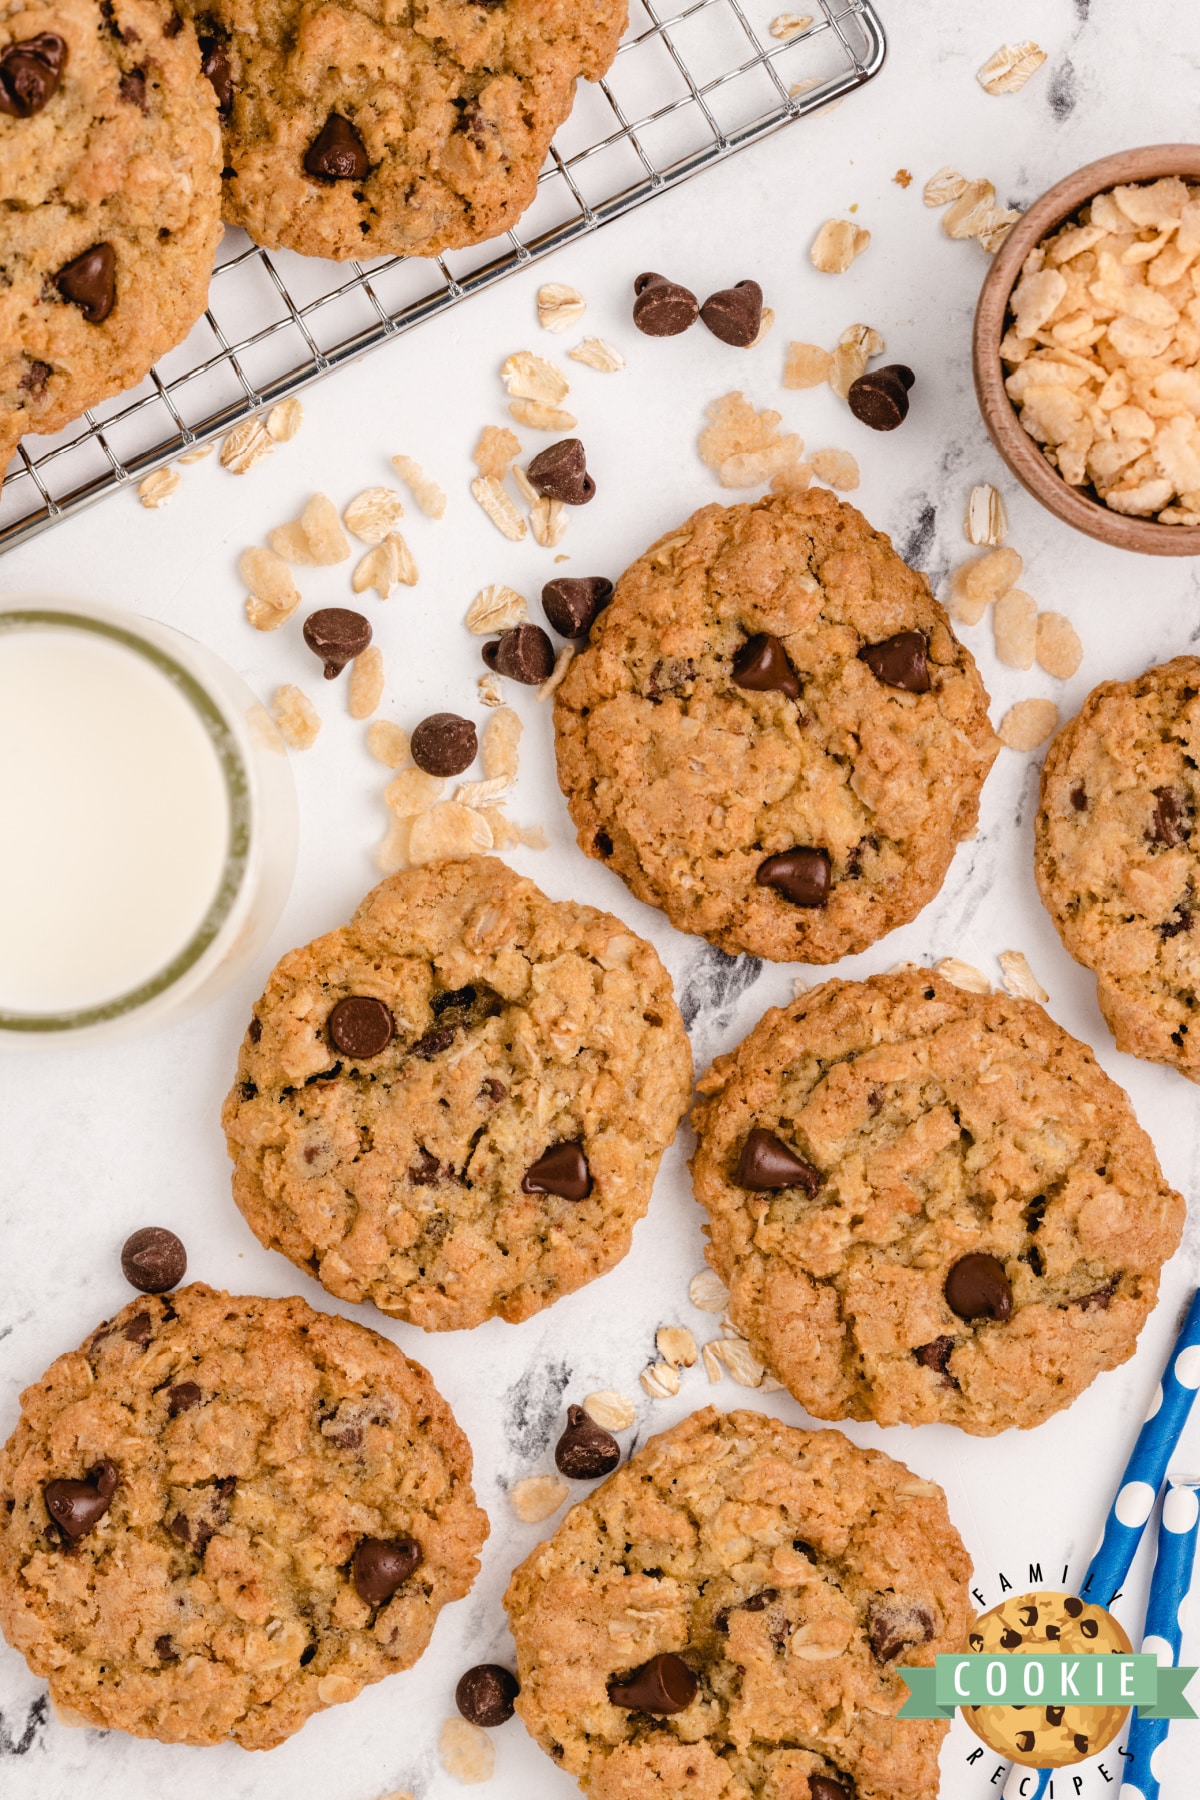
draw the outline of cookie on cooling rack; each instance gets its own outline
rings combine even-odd
[[[53,4],[0,0],[0,191],[5,203],[0,239],[0,476],[22,434],[53,432],[98,401],[139,382],[153,361],[184,337],[206,304],[213,255],[220,237],[220,136],[211,85],[203,79],[195,35],[162,0],[58,0]]]
[[[520,1692],[515,1707],[534,1739],[595,1800],[657,1800],[661,1796],[753,1796],[755,1800],[928,1800],[938,1787],[938,1752],[947,1724],[895,1718],[908,1692],[898,1664],[932,1665],[937,1654],[962,1650],[971,1616],[967,1587],[971,1566],[939,1488],[878,1451],[858,1449],[837,1431],[803,1431],[756,1412],[704,1409],[646,1443],[627,1463],[571,1509],[555,1533],[514,1572],[505,1599],[517,1651]]]
[[[558,772],[583,850],[620,874],[638,898],[662,908],[677,928],[702,935],[727,953],[824,963],[858,951],[912,917],[938,892],[958,843],[976,823],[980,789],[998,749],[986,712],[988,698],[969,651],[959,643],[928,585],[854,509],[822,490],[729,507],[707,506],[649,550],[624,575],[554,697]]]
[[[225,216],[261,244],[336,259],[434,253],[483,241],[515,225],[532,200],[551,137],[570,111],[578,78],[600,79],[612,61],[627,18],[626,0],[427,0],[399,9],[372,0],[352,8],[306,0],[182,0],[181,9],[195,21],[225,128]]]
[[[1122,1090],[1103,1073],[1087,1046],[1068,1035],[1034,1002],[965,992],[922,969],[851,982],[829,980],[782,1009],[772,1009],[733,1053],[718,1058],[699,1084],[693,1176],[696,1196],[710,1214],[708,1259],[730,1289],[732,1321],[811,1415],[822,1418],[954,1424],[978,1436],[1041,1423],[1133,1353],[1139,1331],[1156,1302],[1160,1268],[1178,1246],[1185,1214]]]
[[[0,1456],[0,1627],[61,1704],[93,1725],[172,1742],[270,1748],[293,1734],[311,1715],[418,1660],[443,1606],[469,1592],[488,1522],[473,1500],[470,1447],[426,1372],[388,1341],[357,1323],[315,1312],[301,1301],[235,1297],[195,1284],[168,1295],[139,1296],[24,1392],[20,1421]]]
[[[389,878],[368,895],[349,924],[282,958],[255,1009],[224,1112],[237,1203],[258,1238],[318,1277],[330,1292],[434,1330],[471,1327],[494,1315],[518,1322],[609,1269],[628,1251],[633,1227],[646,1211],[661,1152],[672,1141],[691,1092],[691,1055],[668,975],[654,950],[613,916],[574,902],[553,902],[495,858],[433,864]]]
[[[1035,866],[1039,890],[1069,954],[1096,974],[1099,1005],[1121,1050],[1174,1067],[1193,1081],[1200,1081],[1200,901],[1200,658],[1182,655],[1129,681],[1108,681],[1097,687],[1052,742],[1044,764],[1036,829]]]

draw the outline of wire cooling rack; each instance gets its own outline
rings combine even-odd
[[[474,249],[438,257],[338,263],[256,248],[239,230],[226,232],[211,285],[208,309],[184,342],[161,361],[138,387],[102,404],[55,437],[29,438],[20,446],[0,494],[0,550],[9,548],[181,454],[226,433],[233,425],[661,193],[795,119],[829,106],[871,79],[882,67],[887,43],[871,0],[799,0],[800,12],[783,13],[781,0],[675,0],[675,9],[647,0],[631,0],[629,27],[607,78],[597,84],[581,83],[573,111],[551,147],[535,202],[515,230]]]

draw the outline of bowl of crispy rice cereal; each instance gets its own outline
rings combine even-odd
[[[1090,536],[1121,548],[1154,554],[1200,555],[1200,145],[1165,144],[1115,153],[1076,170],[1033,203],[1003,241],[981,290],[974,323],[973,366],[979,406],[992,440],[1017,479],[1056,516]]]

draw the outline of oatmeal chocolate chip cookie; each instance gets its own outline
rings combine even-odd
[[[1053,740],[1044,763],[1036,828],[1035,866],[1039,891],[1069,954],[1096,974],[1099,1005],[1121,1051],[1173,1066],[1193,1081],[1200,1080],[1200,838],[1195,829],[1200,800],[1200,659],[1183,655],[1128,682],[1101,683]]]
[[[854,509],[821,490],[728,507],[707,506],[628,569],[554,697],[559,777],[584,851],[613,867],[639,898],[662,908],[677,928],[704,936],[726,952],[821,963],[861,950],[917,913],[940,888],[957,844],[975,825],[980,789],[997,750],[977,669],[927,586]]]
[[[234,1740],[247,1749],[268,1749],[290,1736],[313,1714],[414,1663],[424,1650],[441,1607],[470,1590],[488,1525],[472,1494],[470,1446],[426,1372],[385,1339],[355,1322],[314,1312],[303,1301],[234,1297],[194,1284],[170,1295],[138,1297],[23,1393],[20,1421],[0,1456],[0,1627],[61,1704],[95,1726],[196,1746]]]
[[[5,201],[0,244],[0,477],[22,433],[53,433],[93,404],[141,380],[154,360],[182,339],[205,307],[213,255],[220,237],[220,137],[212,90],[202,77],[195,35],[162,0],[55,0],[0,0],[0,193]]]
[[[803,1431],[757,1413],[708,1408],[652,1439],[599,1488],[572,1507],[557,1531],[514,1572],[505,1599],[517,1650],[520,1693],[515,1706],[531,1735],[594,1800],[656,1800],[666,1795],[722,1800],[926,1800],[938,1790],[938,1749],[948,1727],[940,1721],[900,1721],[894,1716],[909,1693],[897,1664],[932,1665],[936,1654],[962,1649],[971,1617],[967,1588],[971,1566],[939,1488],[880,1452],[858,1449],[836,1430]]]
[[[471,1327],[494,1315],[518,1322],[611,1268],[628,1251],[633,1227],[646,1210],[661,1153],[673,1138],[690,1094],[692,1060],[668,975],[652,948],[611,915],[571,902],[553,902],[496,859],[436,863],[388,879],[367,896],[349,924],[282,959],[256,1008],[224,1113],[238,1205],[262,1243],[281,1250],[343,1300],[373,1301],[381,1310],[432,1330]]]
[[[771,1009],[733,1054],[719,1057],[699,1084],[693,1176],[696,1196],[710,1214],[708,1260],[731,1290],[730,1314],[757,1354],[815,1417],[952,1423],[978,1436],[1037,1425],[1071,1402],[1099,1373],[1125,1362],[1157,1297],[1159,1268],[1178,1246],[1186,1208],[1167,1182],[1123,1092],[1100,1070],[1087,1046],[1068,1035],[1034,1002],[966,992],[920,969],[853,982],[830,980],[782,1009]]]
[[[261,244],[335,259],[434,254],[488,239],[513,226],[532,201],[551,137],[570,112],[578,76],[599,80],[610,65],[627,18],[626,0],[420,0],[400,8],[375,0],[328,4],[321,0],[181,0],[181,9],[195,24],[219,100],[225,131],[225,216]]]
[[[970,1652],[987,1654],[1008,1653],[1129,1654],[1133,1647],[1121,1624],[1105,1609],[1059,1592],[1039,1591],[1011,1598],[977,1618],[968,1639]],[[1030,1705],[961,1708],[964,1718],[981,1740],[1006,1758],[1033,1768],[1058,1768],[1098,1753],[1119,1734],[1129,1715],[1129,1706]]]

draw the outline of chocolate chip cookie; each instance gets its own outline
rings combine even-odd
[[[1035,865],[1039,892],[1070,955],[1097,975],[1098,1002],[1120,1049],[1176,1068],[1194,1082],[1200,1080],[1200,835],[1195,831],[1200,799],[1200,659],[1183,655],[1130,681],[1101,683],[1053,740],[1043,768],[1036,832]]]
[[[269,1748],[291,1736],[312,1714],[417,1661],[443,1605],[469,1592],[488,1522],[473,1500],[470,1447],[426,1372],[385,1339],[356,1323],[315,1312],[301,1301],[234,1297],[195,1284],[168,1295],[139,1296],[24,1392],[19,1423],[0,1456],[0,1627],[61,1704],[91,1724],[170,1742]]]
[[[985,691],[969,651],[958,642],[928,585],[854,509],[821,490],[730,507],[706,506],[628,569],[554,697],[559,779],[585,852],[617,871],[639,899],[661,907],[679,929],[700,934],[726,952],[823,964],[860,950],[915,915],[939,890],[959,840],[975,825],[980,789],[996,753]]]
[[[518,1713],[534,1738],[593,1800],[650,1800],[686,1794],[705,1800],[928,1800],[938,1789],[938,1750],[948,1727],[940,1721],[900,1721],[894,1717],[909,1692],[897,1668],[962,1649],[971,1617],[967,1586],[971,1566],[939,1488],[880,1452],[858,1449],[836,1430],[805,1432],[754,1412],[704,1409],[653,1439],[568,1513],[556,1533],[514,1572],[505,1599],[518,1656]]]
[[[939,1421],[981,1436],[1038,1424],[1071,1402],[1101,1372],[1126,1361],[1157,1298],[1159,1269],[1179,1243],[1186,1208],[1166,1180],[1125,1095],[1099,1068],[1087,1046],[1068,1035],[1034,1002],[966,992],[920,969],[853,982],[828,981],[782,1009],[771,1009],[733,1054],[719,1057],[699,1084],[693,1174],[696,1196],[710,1214],[708,1260],[731,1289],[730,1313],[757,1353],[813,1416],[915,1424]]]
[[[55,432],[89,406],[140,381],[154,360],[182,339],[205,306],[214,251],[219,240],[220,138],[212,87],[202,78],[195,35],[162,0],[58,0],[54,5],[0,0],[0,191],[5,205],[0,239],[0,476],[22,434]]]
[[[1059,1592],[1038,1591],[1010,1598],[977,1618],[967,1645],[976,1654],[1018,1653],[1129,1654],[1133,1647],[1121,1624],[1105,1609]],[[1072,1764],[1101,1751],[1119,1734],[1129,1716],[1129,1706],[1067,1705],[963,1706],[963,1717],[980,1739],[1000,1754],[1027,1767],[1050,1769]]]
[[[311,0],[181,0],[181,10],[195,22],[225,129],[225,216],[262,244],[335,259],[432,254],[488,239],[514,225],[531,202],[552,135],[570,112],[577,78],[600,79],[611,63],[627,18],[626,0],[420,0],[400,8],[375,0],[349,5]]]
[[[381,1310],[432,1330],[471,1327],[494,1315],[518,1322],[611,1268],[628,1251],[633,1226],[645,1212],[661,1153],[673,1138],[691,1092],[691,1055],[667,974],[653,949],[613,916],[573,902],[553,902],[495,858],[433,864],[391,877],[368,895],[348,925],[283,958],[256,1007],[224,1112],[237,1203],[260,1241],[283,1252],[342,1299],[374,1302]]]

